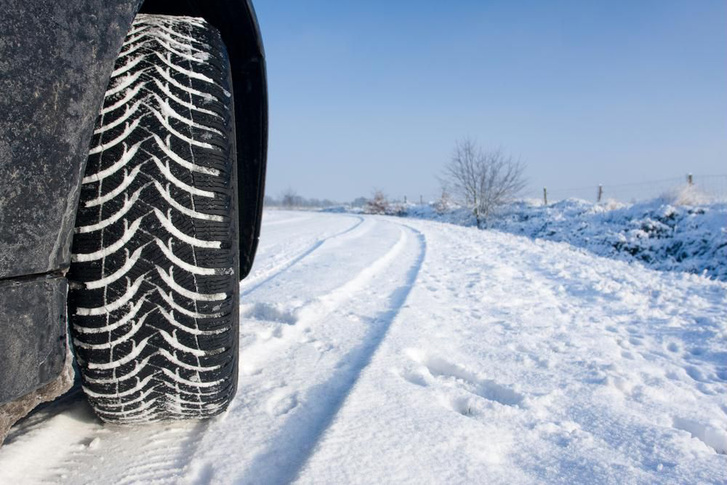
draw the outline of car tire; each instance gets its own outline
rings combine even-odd
[[[133,423],[173,419],[207,418],[225,411],[236,391],[238,359],[239,291],[239,236],[234,114],[229,59],[219,33],[202,19],[139,14],[126,38],[97,120],[81,190],[69,274],[69,315],[74,348],[85,392],[96,414],[106,422]]]

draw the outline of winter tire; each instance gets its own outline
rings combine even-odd
[[[239,251],[234,123],[229,61],[219,33],[202,19],[139,14],[122,47],[96,124],[80,196],[70,273],[69,311],[73,341],[85,391],[94,410],[105,421],[121,423],[209,417],[224,411],[235,393],[237,380]]]

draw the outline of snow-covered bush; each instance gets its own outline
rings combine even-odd
[[[376,190],[372,198],[368,200],[364,206],[363,212],[367,214],[386,214],[389,207],[389,203],[387,198],[385,194],[380,190]]]
[[[506,214],[492,224],[495,229],[531,237],[566,242],[601,255],[631,261],[638,261],[655,269],[684,271],[701,274],[727,281],[727,204],[683,205],[673,205],[660,198],[652,201],[629,205],[615,203],[597,204],[575,199],[565,200],[546,207],[524,202],[512,205]],[[684,198],[671,201],[689,200]]]
[[[368,214],[374,214],[398,216],[406,216],[407,212],[408,204],[395,202],[395,203],[390,202],[385,194],[380,190],[376,190],[372,198],[367,201],[363,207],[363,213]]]

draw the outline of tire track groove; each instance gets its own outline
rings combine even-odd
[[[318,240],[305,250],[293,257],[275,266],[266,274],[261,277],[248,279],[245,285],[245,289],[241,291],[240,296],[246,296],[275,279],[279,276],[287,271],[302,260],[312,254],[326,242],[340,237],[350,233],[356,229],[364,223],[364,218],[357,217],[358,221],[350,227],[340,232]]]
[[[317,445],[333,422],[360,377],[371,361],[377,350],[385,338],[415,283],[426,255],[426,240],[423,234],[415,229],[401,225],[402,230],[407,232],[406,238],[415,236],[416,255],[399,286],[389,293],[383,310],[373,317],[363,339],[340,359],[339,364],[327,380],[309,389],[301,401],[314,404],[302,405],[298,412],[291,416],[276,434],[270,445],[256,456],[240,481],[244,483],[289,483],[294,481],[307,462],[314,453]],[[386,269],[378,267],[377,273]],[[391,259],[397,261],[396,253]]]

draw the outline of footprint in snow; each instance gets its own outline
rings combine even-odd
[[[449,407],[456,412],[464,416],[469,417],[473,417],[479,413],[480,407],[476,401],[468,397],[452,397],[447,400],[449,401],[444,403],[446,407]]]
[[[641,346],[642,344],[642,337],[634,336],[629,338],[629,343],[635,346]]]
[[[694,380],[699,382],[703,382],[706,381],[705,377],[701,371],[701,370],[696,367],[692,366],[686,366],[684,369],[687,374]]]
[[[400,372],[400,376],[405,380],[410,383],[422,387],[428,387],[425,377],[420,373],[415,371],[409,370],[404,370]]]
[[[713,450],[718,454],[727,455],[727,432],[724,428],[715,426],[710,423],[706,423],[675,417],[672,421],[672,425],[675,429],[689,433],[693,439],[697,439]]]
[[[458,388],[484,399],[507,406],[518,406],[524,399],[523,395],[514,390],[499,384],[493,380],[486,379],[458,364],[452,363],[440,357],[428,355],[416,350],[410,350],[408,355],[418,363],[422,364],[428,373],[444,386]],[[469,402],[464,403],[460,398],[452,402],[452,408],[458,411],[477,408]],[[470,411],[463,413],[469,415]]]
[[[291,393],[285,389],[278,389],[273,394],[266,402],[266,412],[272,417],[276,417],[285,415],[298,406],[298,398],[295,392]]]

